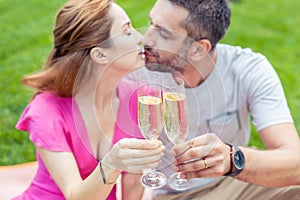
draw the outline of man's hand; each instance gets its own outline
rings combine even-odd
[[[218,138],[216,134],[208,133],[192,139],[174,147],[171,151],[172,155],[175,157],[174,166],[174,171],[182,172],[181,175],[182,178],[191,178],[212,177],[216,177],[221,176],[230,171],[230,147]]]

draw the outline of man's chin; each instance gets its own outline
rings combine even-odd
[[[173,69],[169,67],[161,64],[155,63],[148,63],[145,65],[148,70],[154,71],[165,72],[169,72],[169,74],[172,70]]]

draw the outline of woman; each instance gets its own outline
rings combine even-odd
[[[37,93],[22,115],[16,127],[21,130],[29,132],[30,138],[35,145],[39,164],[36,176],[27,190],[15,199],[86,199],[116,199],[116,193],[115,183],[122,170],[129,172],[141,172],[142,170],[156,167],[162,156],[164,147],[157,141],[150,141],[139,139],[128,139],[114,133],[115,123],[115,118],[118,106],[117,94],[115,89],[120,79],[131,70],[142,66],[144,62],[141,58],[139,43],[140,36],[131,26],[129,18],[121,8],[110,0],[69,0],[58,13],[54,30],[54,47],[46,62],[44,70],[37,74],[25,77],[22,81],[24,85],[37,89]],[[131,181],[124,185],[123,198],[140,198],[142,194],[142,189],[139,182],[139,174],[126,173],[123,177]]]

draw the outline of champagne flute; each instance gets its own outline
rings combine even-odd
[[[187,137],[188,133],[188,112],[184,85],[184,81],[179,78],[166,79],[168,80],[163,81],[163,107],[164,113],[165,131],[169,139],[173,144],[177,145],[184,142]],[[189,179],[184,179],[180,178],[180,173],[178,172],[173,174],[168,178],[168,183],[171,188],[175,190],[181,191],[189,189],[192,185],[193,181]]]
[[[153,140],[157,140],[162,131],[163,127],[162,100],[161,95],[161,86],[159,74],[152,72],[141,74],[138,78],[138,122],[139,128],[141,132],[146,139]],[[167,183],[167,179],[164,173],[158,172],[152,169],[149,173],[144,173],[141,178],[141,182],[144,187],[155,189],[163,187]]]

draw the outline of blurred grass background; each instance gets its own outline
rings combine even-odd
[[[20,80],[23,75],[32,73],[39,70],[44,62],[52,46],[52,30],[56,12],[66,0],[53,0],[49,1],[33,0],[28,1],[22,0],[0,0],[0,89],[1,93],[0,98],[0,165],[7,165],[25,162],[35,160],[35,154],[34,147],[28,138],[28,134],[17,130],[14,128],[17,121],[23,110],[30,100],[34,92],[25,88],[20,84]],[[299,77],[300,69],[300,30],[298,26],[300,23],[300,18],[297,10],[300,6],[300,0],[283,1],[279,0],[238,0],[231,4],[232,10],[232,21],[230,29],[228,33],[222,42],[251,48],[266,55],[280,76],[297,129],[300,130],[300,107],[300,81]],[[134,27],[146,27],[149,23],[148,18],[148,14],[155,0],[140,1],[134,0],[118,0],[117,2],[126,10],[133,23]],[[263,147],[258,135],[254,129],[252,131],[251,144],[259,147]]]

